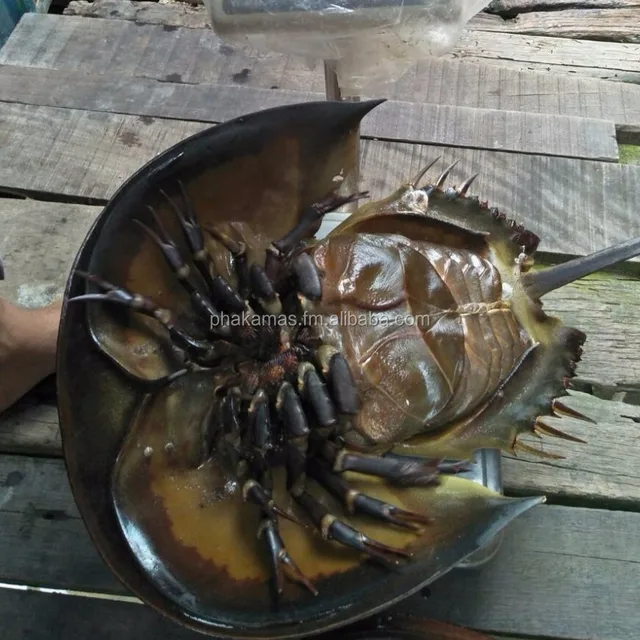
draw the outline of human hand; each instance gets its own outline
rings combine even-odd
[[[21,308],[0,297],[0,413],[7,409],[45,378],[55,372],[57,338],[62,306],[62,301],[57,301],[43,308],[33,309]]]

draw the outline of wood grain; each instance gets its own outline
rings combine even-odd
[[[212,33],[181,29],[167,31],[159,27],[142,26],[119,20],[92,22],[70,19],[62,21],[52,16],[25,18],[0,56],[8,64],[83,73],[99,80],[97,74],[117,75],[123,83],[126,77],[142,77],[191,83],[240,84],[244,87],[284,89],[324,94],[323,70],[318,65],[308,68],[292,58],[239,50],[224,44]],[[619,127],[632,126],[640,127],[640,87],[624,83],[614,83],[553,73],[536,73],[445,59],[429,58],[416,64],[389,89],[388,98],[412,102],[576,116],[613,120]],[[172,55],[163,57],[153,52],[171,51]],[[171,5],[150,4],[163,9]],[[64,93],[61,86],[55,94]],[[117,49],[118,42],[127,44]]]
[[[534,11],[557,11],[561,9],[608,9],[621,8],[640,7],[638,0],[493,0],[485,10],[490,13],[499,13],[505,15],[514,15]]]
[[[133,21],[95,18],[88,20],[83,17],[28,14],[24,17],[0,52],[0,63],[39,67],[81,69],[93,73],[113,72],[128,75],[194,82],[236,83],[246,85],[256,81],[265,87],[320,92],[325,91],[322,63],[274,53],[232,47],[225,43],[210,29],[175,28],[164,24],[137,24]],[[480,31],[465,32],[456,47],[445,59],[487,64],[523,71],[553,72],[565,76],[579,76],[631,82],[640,82],[640,45],[589,41]]]
[[[635,214],[640,208],[640,168],[636,166],[543,156],[364,140],[362,144],[362,184],[375,198],[385,196],[435,158],[442,156],[441,163],[430,172],[432,180],[446,164],[456,159],[460,162],[451,174],[450,183],[455,185],[475,172],[482,172],[472,191],[525,224],[542,237],[541,250],[577,254],[590,252],[640,233],[640,220]],[[0,107],[0,186],[78,198],[109,199],[125,179],[159,152],[206,126],[200,123],[129,116],[100,112],[91,112],[2,103]]]
[[[476,31],[465,31],[451,57],[479,63],[492,64],[513,69],[556,73],[594,77],[614,81],[640,83],[640,45],[624,43],[602,42],[561,38]]]
[[[323,94],[207,84],[182,84],[161,82],[146,78],[121,77],[114,74],[93,75],[74,71],[28,68],[0,65],[0,101],[20,104],[56,107],[134,115],[199,121],[217,123],[267,108],[325,99]],[[605,120],[433,104],[420,104],[390,100],[381,105],[366,117],[361,128],[361,137],[450,146],[487,149],[600,160],[617,161],[619,157],[614,124]]]
[[[627,43],[640,43],[640,5],[635,7],[607,9],[571,9],[556,11],[538,11],[522,14],[511,20],[481,20],[472,24],[472,30],[491,31],[524,35],[567,38]]]
[[[100,200],[107,200],[127,178],[158,153],[210,125],[186,121],[170,120],[163,121],[99,112],[80,112],[72,110],[7,104],[2,103],[0,110],[0,186]]]
[[[93,1],[81,0],[72,0],[63,11],[64,15],[113,19],[131,20],[141,24],[164,24],[168,26],[178,26],[192,28],[211,28],[211,21],[209,15],[201,0],[196,6],[197,0],[193,3],[182,2],[173,4],[162,4],[153,1],[109,0],[97,0]]]
[[[61,203],[2,198],[0,202],[0,251],[5,267],[5,280],[0,282],[0,296],[26,307],[39,307],[51,302],[63,293],[72,263],[82,243],[101,208]]]
[[[640,514],[542,505],[515,521],[507,531],[497,557],[481,571],[451,573],[432,585],[430,598],[417,597],[403,603],[400,608],[491,633],[585,640],[629,640],[640,622],[634,591],[627,586],[640,581],[640,539],[637,535]],[[107,569],[92,545],[72,499],[62,461],[5,456],[0,459],[0,482],[5,500],[0,510],[0,525],[5,543],[0,547],[0,581],[129,595]],[[138,615],[144,615],[137,605],[131,605]]]
[[[95,635],[96,628],[100,629],[100,640],[138,640],[142,638],[161,638],[165,640],[200,640],[203,636],[164,619],[148,607],[133,603],[110,599],[63,594],[47,595],[36,590],[25,591],[12,588],[0,588],[0,615],[8,622],[4,627],[12,640],[52,640],[51,629],[56,629],[55,640],[83,639]],[[524,640],[501,635],[492,637],[496,640]],[[330,640],[338,640],[335,633]],[[318,636],[318,640],[325,640],[325,636]]]

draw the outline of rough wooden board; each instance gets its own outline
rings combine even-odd
[[[99,640],[139,640],[143,638],[160,638],[164,640],[200,640],[205,636],[185,629],[170,621],[166,620],[148,607],[138,604],[110,599],[62,594],[49,595],[35,590],[24,591],[11,588],[0,588],[0,615],[6,623],[3,627],[11,640],[83,640],[96,635],[96,629],[100,630]],[[497,640],[524,640],[508,636],[490,636]],[[51,629],[56,629],[56,635],[52,637]]]
[[[259,77],[260,86],[324,92],[324,80],[321,62],[273,53],[237,49],[222,42],[211,29],[174,29],[164,24],[165,18],[153,25],[139,25],[129,20],[110,20],[95,18],[89,21],[82,17],[26,14],[0,52],[0,63],[30,66],[82,69],[94,73],[107,71],[190,82],[248,83]],[[445,59],[460,59],[519,70],[553,71],[564,76],[576,75],[640,83],[640,45],[569,40],[561,38],[547,38],[475,31],[468,31],[461,39],[458,45]],[[176,7],[167,5],[169,11],[175,15]]]
[[[541,250],[580,254],[596,250],[632,235],[640,235],[640,221],[636,214],[640,207],[640,167],[543,156],[364,140],[362,144],[362,186],[370,190],[373,198],[385,196],[435,158],[442,155],[441,164],[432,170],[431,176],[455,159],[461,161],[451,174],[450,184],[458,184],[474,172],[483,173],[474,184],[473,192],[527,225],[542,237]],[[69,197],[108,199],[126,178],[157,153],[206,126],[200,123],[146,118],[3,103],[0,109],[0,186],[59,194]]]
[[[637,534],[640,523],[640,514],[542,505],[514,522],[507,531],[499,555],[480,572],[456,572],[433,584],[431,599],[415,598],[401,606],[455,623],[496,633],[590,640],[628,640],[639,623],[635,591],[627,586],[640,581],[640,539]],[[127,593],[107,569],[92,545],[72,499],[62,461],[5,456],[0,459],[0,483],[4,484],[4,503],[0,509],[3,543],[0,547],[0,581],[112,593]]]
[[[49,303],[62,294],[72,263],[83,240],[101,209],[97,207],[5,198],[0,198],[0,251],[5,267],[5,280],[0,283],[0,295],[24,307],[38,307]]]
[[[640,503],[640,447],[640,406],[602,400],[588,394],[573,391],[571,397],[566,399],[566,404],[598,421],[597,425],[570,418],[547,418],[544,423],[587,441],[587,445],[545,438],[541,441],[534,438],[527,438],[525,442],[543,451],[562,455],[566,459],[554,461],[541,460],[529,455],[517,458],[504,455],[503,462],[504,485],[510,494],[527,495],[543,493],[558,501],[578,501],[581,505],[588,502],[611,508],[625,508],[637,510]]]
[[[315,62],[309,66],[304,60],[273,53],[259,53],[249,49],[241,51],[227,45],[210,29],[171,28],[164,24],[140,25],[127,20],[101,19],[88,19],[80,17],[29,14],[23,17],[10,38],[0,51],[0,64],[79,70],[88,73],[105,73],[162,79],[174,82],[230,84],[234,82],[247,86],[259,78],[260,86],[323,93],[325,88],[322,62]],[[162,5],[174,10],[174,5]]]
[[[590,509],[543,507],[524,517],[507,532],[503,546],[490,566],[479,572],[451,573],[433,585],[431,597],[427,600],[416,598],[403,604],[402,609],[409,611],[414,608],[427,615],[487,630],[545,638],[604,640],[628,639],[636,637],[638,627],[635,590],[624,587],[620,593],[611,590],[613,586],[634,584],[640,571],[637,531],[631,533],[628,528],[640,526],[640,515],[636,514]],[[520,591],[523,584],[527,585],[525,594]]]
[[[496,21],[490,20],[477,21],[471,30],[493,31],[534,36],[544,36],[613,42],[640,43],[640,5],[629,8],[605,9],[572,9],[557,11],[541,11],[522,14],[513,19]]]
[[[143,24],[164,24],[168,26],[178,26],[192,28],[211,28],[211,22],[208,12],[201,2],[197,7],[186,3],[161,4],[153,1],[109,0],[98,0],[94,1],[80,0],[72,0],[64,10],[64,15],[75,16],[130,20]]]
[[[53,21],[28,18],[12,36],[12,53],[6,49],[1,55],[10,64],[95,73],[111,73],[120,77],[141,76],[164,80],[169,77],[191,83],[204,82],[231,84],[235,75],[243,78],[243,86],[268,88],[276,86],[284,89],[322,93],[324,89],[322,69],[316,65],[310,70],[292,59],[274,55],[253,57],[246,52],[222,44],[212,32],[195,34],[186,30],[166,31],[161,28],[136,26],[124,21],[82,22],[81,32],[77,20]],[[390,87],[389,98],[425,103],[599,118],[613,121],[620,127],[636,127],[640,132],[640,87],[624,83],[615,83],[556,74],[515,71],[490,65],[433,58],[419,62]],[[171,49],[174,54],[165,59],[150,52]],[[34,50],[34,42],[46,37],[47,45]],[[118,42],[127,44],[122,52],[113,48]],[[178,68],[172,61],[179,52],[181,62]],[[191,54],[191,61],[182,56],[185,52]],[[181,44],[175,52],[175,39]],[[227,64],[220,65],[221,55]]]
[[[62,447],[57,408],[51,405],[39,403],[30,399],[32,395],[28,394],[15,405],[0,415],[0,451],[19,454],[57,456],[62,456]]]
[[[54,109],[43,107],[28,107],[3,103],[0,107],[0,187],[8,187],[88,198],[107,200],[127,178],[158,153],[210,125],[186,121],[170,120],[164,121],[99,112],[79,112],[67,109]]]
[[[72,71],[17,67],[0,64],[0,101],[30,105],[46,106],[217,123],[267,108],[324,99],[323,94],[204,84],[199,85],[170,83],[144,78],[121,77],[114,74],[95,75]],[[488,149],[589,159],[617,161],[619,156],[614,123],[604,120],[432,104],[419,104],[392,100],[380,105],[366,117],[361,128],[361,137],[442,145]]]
[[[489,63],[516,69],[545,70],[567,74],[576,74],[616,81],[640,83],[640,45],[623,43],[601,42],[560,38],[474,31],[467,31],[462,36],[459,43],[451,57],[472,61]]]
[[[562,9],[608,9],[621,8],[640,7],[640,3],[636,0],[521,0],[493,0],[487,8],[486,12],[513,15],[535,11],[556,11]]]

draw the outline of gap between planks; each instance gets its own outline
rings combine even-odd
[[[54,69],[98,75],[107,73],[123,77],[142,77],[178,83],[206,83],[270,89],[281,89],[324,94],[324,78],[320,62],[309,64],[294,57],[243,50],[226,45],[210,30],[196,30],[181,28],[169,31],[158,25],[140,25],[121,20],[101,20],[97,21],[30,14],[25,16],[0,54],[0,61],[8,65]],[[385,88],[384,95],[397,100],[432,104],[579,116],[614,121],[621,134],[640,136],[640,86],[618,82],[614,83],[571,75],[554,73],[546,69],[541,73],[439,58],[429,58],[415,64],[393,84]]]
[[[313,101],[324,101],[323,94],[219,85],[170,83],[144,78],[121,77],[113,74],[94,75],[77,71],[51,70],[0,65],[0,101],[7,103],[106,112],[110,113],[217,123],[269,108]],[[362,138],[514,152],[617,162],[619,154],[614,123],[599,119],[431,104],[420,104],[391,100],[380,105],[364,118],[361,128]]]
[[[504,458],[504,480],[507,491],[519,493],[541,491],[557,499],[583,499],[625,506],[640,503],[640,452],[636,446],[640,435],[640,408],[627,404],[597,399],[587,394],[575,393],[570,400],[578,410],[599,419],[598,427],[575,420],[550,420],[551,425],[587,440],[587,446],[545,439],[544,449],[566,455],[567,460],[547,462],[530,457],[521,459]],[[4,256],[7,279],[0,284],[0,296],[26,306],[38,306],[62,295],[70,269],[81,244],[100,211],[100,207],[6,199],[0,201],[1,220],[0,255]],[[560,317],[565,323],[581,327],[589,336],[577,375],[609,381],[640,381],[640,355],[634,345],[640,343],[640,331],[636,319],[640,313],[640,280],[628,276],[604,273],[592,276],[550,294],[545,304],[546,311]],[[57,410],[33,393],[0,418],[0,451],[40,455],[61,455]],[[339,218],[332,214],[326,219],[327,229]]]
[[[480,571],[454,571],[431,585],[429,598],[413,597],[397,607],[397,611],[413,612],[488,632],[513,635],[573,638],[580,640],[629,640],[640,624],[635,592],[627,587],[640,581],[640,538],[636,535],[640,524],[640,513],[543,505],[520,517],[506,531],[498,555]],[[41,460],[4,455],[0,459],[0,480],[11,492],[0,511],[0,526],[3,532],[3,543],[0,547],[0,581],[49,587],[130,595],[105,565],[90,539],[73,500],[62,460]],[[144,611],[134,606],[135,615],[145,615]],[[75,607],[79,604],[75,598],[69,598]]]

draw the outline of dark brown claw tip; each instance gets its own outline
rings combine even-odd
[[[564,403],[557,399],[552,402],[552,409],[554,413],[560,416],[564,416],[573,418],[588,422],[595,425],[597,424],[597,421],[581,413],[576,410],[569,407]]]
[[[0,259],[0,280],[4,280],[5,278],[5,274],[3,262],[1,258]]]
[[[534,425],[533,429],[535,434],[541,436],[546,435],[548,436],[566,440],[572,442],[583,444],[587,444],[588,443],[584,440],[566,433],[548,425],[538,419]]]

